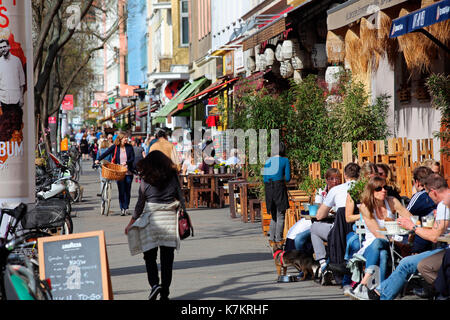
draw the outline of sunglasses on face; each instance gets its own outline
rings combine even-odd
[[[386,190],[386,191],[388,190],[388,186],[386,185],[384,186],[380,186],[375,188],[374,191],[378,192],[382,191],[382,189]]]

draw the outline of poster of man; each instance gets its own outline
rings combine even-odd
[[[35,154],[34,149],[35,143],[34,134],[35,130],[33,84],[33,51],[31,33],[31,1],[0,1],[1,14],[0,19],[0,207],[23,202],[30,204],[35,202]]]
[[[20,59],[11,53],[11,46],[9,40],[0,38],[0,141],[9,141],[13,136],[14,132],[18,133],[22,130],[23,122],[23,115],[24,95],[26,82],[24,68]]]

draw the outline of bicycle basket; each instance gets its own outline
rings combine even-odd
[[[128,170],[127,168],[121,165],[111,163],[107,163],[102,165],[102,177],[109,180],[115,180],[119,181],[124,179],[126,174]]]

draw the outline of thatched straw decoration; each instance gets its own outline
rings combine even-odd
[[[367,54],[367,52],[363,52],[363,45],[361,40],[354,30],[348,29],[345,36],[345,59],[350,66],[353,74],[367,74],[370,58]]]
[[[436,58],[436,45],[430,40],[422,34],[414,33],[409,33],[398,37],[399,48],[403,52],[407,66],[410,71],[419,72],[429,72],[432,64],[432,60]],[[406,14],[411,13],[403,7],[400,12],[399,17],[406,15]]]
[[[360,27],[360,38],[363,45],[361,54],[362,54],[368,57],[368,61],[372,64],[372,69],[374,70],[378,69],[379,56],[383,54],[383,53],[378,46],[377,39],[378,34],[376,22],[374,24],[364,18],[361,18]]]
[[[450,20],[446,20],[439,23],[437,23],[425,28],[425,29],[438,39],[440,41],[446,45],[450,45]],[[421,2],[421,6],[422,8],[430,5],[441,0],[422,0]]]
[[[345,58],[345,43],[343,37],[329,30],[327,34],[326,47],[328,62],[332,64],[335,63],[343,63]]]
[[[379,11],[380,19],[378,33],[378,38],[377,40],[378,46],[385,56],[386,55],[389,63],[393,68],[398,54],[399,48],[398,42],[397,38],[389,38],[391,25],[392,24],[392,20],[387,14],[382,11]]]
[[[450,43],[450,20],[447,20],[437,23],[425,28],[428,32],[434,36],[440,41],[446,45],[448,46]]]

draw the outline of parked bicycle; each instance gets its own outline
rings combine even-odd
[[[111,198],[112,188],[111,180],[105,178],[101,176],[100,178],[101,180],[101,184],[102,186],[100,196],[101,194],[101,207],[100,209],[101,215],[105,215],[108,216],[110,211]],[[101,164],[97,165],[94,165],[94,167],[98,172],[98,170],[102,170],[101,168]]]
[[[3,225],[3,220],[7,215],[10,219],[6,226],[6,231],[4,235],[0,235],[0,300],[52,300],[50,282],[40,280],[39,275],[39,268],[37,258],[36,244],[39,237],[48,236],[48,234],[44,232],[34,230],[22,231],[19,237],[17,228],[27,213],[27,205],[21,204],[13,209],[1,209],[0,225]]]

